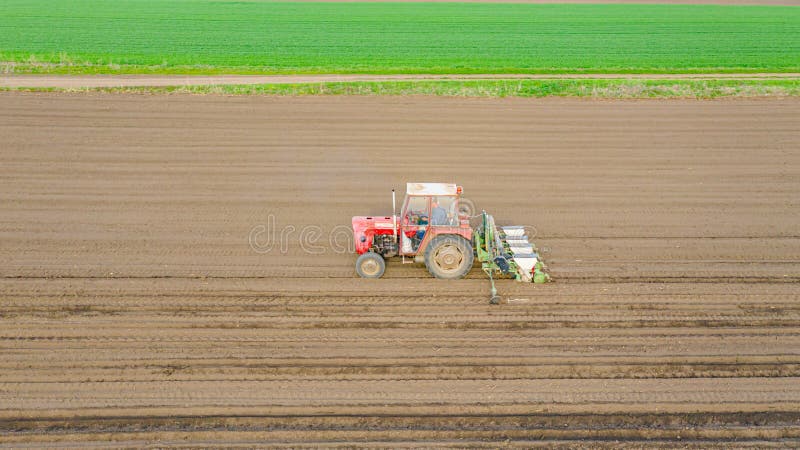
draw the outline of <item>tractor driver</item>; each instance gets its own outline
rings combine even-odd
[[[432,208],[431,212],[430,223],[433,226],[439,226],[448,225],[448,215],[446,209],[440,206],[439,203],[438,198],[434,197],[431,204]]]

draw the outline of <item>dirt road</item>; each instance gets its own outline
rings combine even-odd
[[[535,4],[542,3],[546,4],[553,3],[600,3],[604,4],[611,3],[623,4],[627,3],[646,4],[708,4],[731,5],[773,5],[800,6],[800,0],[400,0],[404,2],[429,1],[438,2],[449,2],[458,1],[492,3],[531,3]],[[393,1],[395,0],[352,0],[358,2],[370,2]],[[321,2],[338,0],[311,0]]]
[[[433,75],[347,75],[271,75],[267,76],[251,75],[184,76],[178,75],[96,75],[74,76],[52,75],[0,75],[0,87],[11,88],[57,88],[66,89],[153,86],[188,86],[230,84],[286,84],[340,82],[375,81],[471,80],[492,79],[640,79],[663,80],[686,79],[718,79],[759,80],[800,78],[799,73],[755,73],[749,74],[720,73],[716,74],[535,74]]]
[[[646,101],[314,97],[306,98],[18,94],[0,92],[0,446],[139,446],[153,443],[206,446],[292,443],[298,446],[545,446],[576,444],[594,446],[800,446],[800,152],[800,100]],[[422,268],[391,263],[383,280],[354,279],[354,255],[337,253],[352,215],[389,213],[389,190],[411,180],[459,182],[478,209],[490,210],[500,222],[530,225],[557,281],[547,286],[498,283],[507,304],[488,306],[488,282],[476,271],[457,282],[433,281]]]

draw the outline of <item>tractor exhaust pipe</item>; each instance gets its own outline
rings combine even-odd
[[[396,198],[395,189],[392,189],[392,205],[393,205],[392,209],[393,231],[394,241],[397,246],[398,244],[397,226],[396,221]]]

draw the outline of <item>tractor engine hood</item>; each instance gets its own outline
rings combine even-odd
[[[356,216],[352,218],[352,224],[355,242],[355,249],[358,254],[362,254],[366,252],[372,247],[375,235],[393,235],[395,231],[393,227],[392,216]]]
[[[367,232],[381,234],[393,234],[393,221],[391,216],[354,216],[352,219],[352,224],[354,232]]]

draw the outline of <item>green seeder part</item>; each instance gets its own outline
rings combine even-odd
[[[532,269],[532,274],[528,274],[515,260],[510,246],[496,226],[492,216],[482,211],[482,224],[474,231],[473,242],[477,258],[481,263],[482,270],[488,275],[491,283],[491,294],[493,303],[499,301],[494,281],[495,276],[512,276],[518,281],[538,283],[545,283],[552,280],[546,270],[546,266],[538,258]],[[531,246],[535,252],[535,248],[531,243]]]

